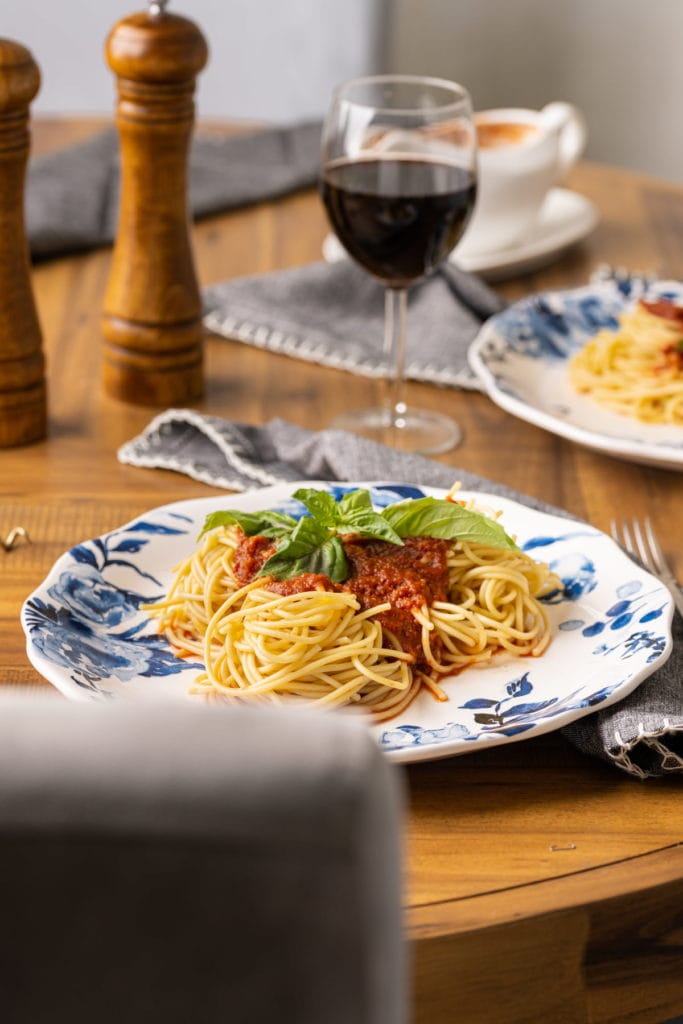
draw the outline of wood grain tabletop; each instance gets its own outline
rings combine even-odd
[[[410,800],[406,832],[405,926],[414,952],[414,1020],[420,1024],[448,1022],[656,1024],[683,1012],[683,805],[680,776],[640,783],[605,763],[583,756],[556,733],[462,757],[412,766],[404,771]],[[0,683],[58,695],[28,662],[19,617],[21,605],[63,551],[165,502],[222,493],[172,472],[134,468],[116,462],[116,447],[140,432],[155,412],[104,397],[100,386],[101,312],[111,253],[106,249],[38,264],[32,274],[48,362],[49,436],[44,443],[0,452],[0,535],[25,526],[32,540],[0,555]],[[410,383],[407,400],[456,416],[464,430],[464,443],[439,461],[480,474],[566,509],[606,531],[613,515],[650,514],[680,580],[683,574],[683,474],[621,461],[579,446],[510,416],[481,394]],[[683,280],[683,188],[615,168],[584,163],[575,169],[568,184],[597,203],[602,220],[593,234],[541,271],[497,285],[504,297],[514,298],[546,288],[579,285],[602,263]],[[378,382],[210,337],[207,350],[207,392],[199,408],[215,415],[259,424],[279,415],[308,428],[320,428],[351,403],[360,407],[377,401]],[[309,191],[205,220],[194,227],[195,258],[202,286],[239,275],[297,266],[318,259],[328,226],[317,193]],[[86,137],[97,126],[89,122],[37,122],[34,131],[34,154]]]

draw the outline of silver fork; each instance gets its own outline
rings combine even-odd
[[[646,517],[643,524],[635,517],[631,522],[625,521],[619,526],[615,520],[611,521],[610,529],[613,539],[630,554],[639,558],[647,569],[654,575],[669,589],[679,613],[683,616],[683,594],[663,553],[652,526],[650,518]]]

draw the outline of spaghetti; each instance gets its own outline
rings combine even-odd
[[[630,416],[648,423],[683,425],[683,308],[667,298],[649,302],[642,300],[619,317],[618,329],[599,331],[569,362],[569,377],[575,389],[617,413]]]
[[[402,712],[424,686],[440,701],[448,698],[437,680],[472,665],[488,663],[497,651],[519,656],[542,654],[550,640],[548,617],[538,598],[562,586],[547,568],[516,548],[504,549],[473,542],[425,537],[405,537],[401,546],[376,539],[343,538],[351,574],[343,583],[335,583],[322,573],[303,573],[281,581],[257,574],[273,551],[274,542],[262,536],[246,536],[238,525],[213,528],[191,556],[178,566],[166,599],[148,606],[179,656],[201,656],[205,667],[190,691],[216,699],[279,702],[288,699],[304,700],[322,708],[353,704],[381,720]]]

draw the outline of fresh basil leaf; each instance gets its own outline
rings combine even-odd
[[[515,550],[517,546],[499,523],[477,512],[463,508],[461,505],[442,499],[427,497],[418,499],[410,499],[389,506],[383,510],[382,515],[390,524],[400,537],[413,536],[425,536],[479,543],[488,546]]]
[[[356,534],[367,539],[376,539],[398,544],[402,543],[400,538],[383,517],[373,510],[370,492],[363,488],[344,495],[338,503],[329,492],[308,488],[303,488],[296,491],[293,496],[304,504],[313,517],[320,523],[335,530],[339,534]]]
[[[297,524],[297,520],[288,515],[274,511],[266,511],[250,513],[232,510],[214,512],[207,515],[201,532],[198,538],[199,539],[206,533],[220,526],[239,525],[247,536],[261,535],[272,538],[280,537],[292,530]]]
[[[675,344],[676,350],[681,353],[683,353],[683,338],[680,338]]]
[[[361,488],[343,495],[338,503],[339,515],[343,520],[349,514],[361,509],[372,510],[372,502],[370,492],[366,489]]]
[[[349,573],[349,568],[341,539],[330,533],[328,528],[311,517],[305,517],[299,521],[296,528],[290,534],[279,541],[275,553],[266,561],[257,575],[262,576],[270,575],[279,580],[288,579],[306,572],[326,574],[333,582],[341,582],[346,579]]]
[[[361,507],[349,511],[337,525],[337,533],[342,534],[356,534],[365,539],[376,539],[399,545],[403,544],[401,538],[386,519],[374,510]]]
[[[284,552],[277,552],[266,562],[258,575],[269,575],[278,580],[290,579],[305,573],[324,574],[333,582],[340,583],[347,579],[349,572],[349,566],[340,537],[330,535],[327,541],[307,554],[297,558],[291,557]]]
[[[320,522],[328,526],[333,526],[337,520],[338,516],[337,504],[334,498],[329,492],[310,488],[300,488],[293,494],[294,498],[302,502],[310,513]]]

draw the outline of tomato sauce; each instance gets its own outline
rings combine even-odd
[[[274,553],[275,547],[271,540],[260,535],[248,537],[240,530],[241,535],[236,549],[233,568],[238,583],[243,586],[250,582],[256,575],[270,556]]]
[[[683,306],[667,298],[660,298],[652,300],[647,300],[641,299],[640,304],[643,308],[653,315],[681,325],[683,329]]]
[[[304,573],[294,577],[280,581],[269,578],[265,585],[266,589],[283,596],[315,590],[324,591],[336,591],[340,589],[325,574]]]
[[[679,348],[680,341],[678,344],[669,344],[662,350],[663,364],[654,367],[655,370],[664,373],[683,373],[683,348]]]
[[[448,577],[447,562],[448,542],[437,538],[408,537],[401,546],[382,541],[345,538],[343,542],[351,570],[349,577],[343,584],[336,584],[323,574],[305,573],[287,580],[277,581],[264,576],[264,587],[278,594],[287,595],[311,590],[344,591],[354,593],[363,610],[388,602],[392,606],[377,617],[383,627],[394,635],[403,650],[412,655],[418,665],[422,660],[421,628],[411,612],[434,602],[446,600]],[[249,537],[243,536],[238,543],[235,558],[235,575],[241,586],[251,581],[275,549],[273,542],[261,536]]]
[[[404,539],[403,547],[381,541],[344,541],[344,547],[352,569],[351,574],[342,587],[357,596],[363,610],[388,601],[392,607],[378,616],[382,626],[395,635],[403,650],[413,655],[418,663],[422,659],[421,628],[411,612],[439,600],[445,600],[447,589],[447,542],[436,538],[413,537]]]

